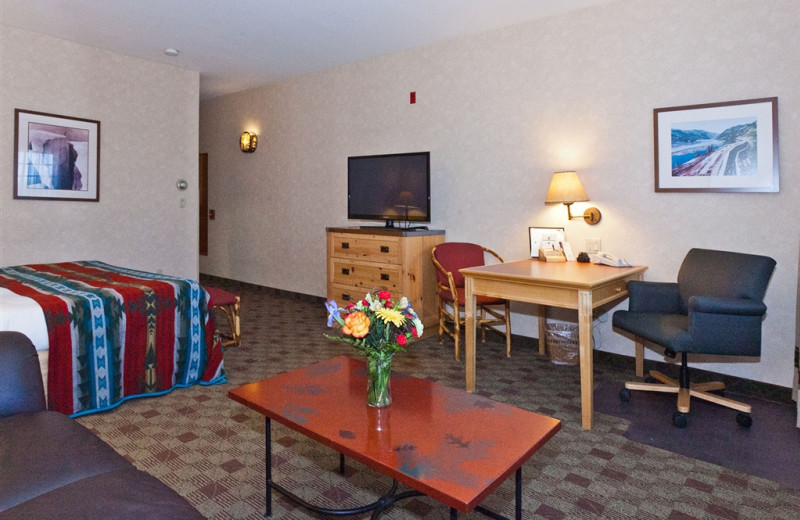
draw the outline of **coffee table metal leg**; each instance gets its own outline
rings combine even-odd
[[[517,470],[515,476],[515,496],[516,500],[515,517],[516,520],[522,520],[522,501],[521,497],[522,487],[522,467],[520,466]]]
[[[280,492],[295,502],[314,512],[334,516],[349,516],[372,511],[371,519],[377,519],[387,509],[397,501],[416,496],[425,496],[421,492],[412,490],[397,494],[398,482],[393,479],[392,487],[386,494],[371,504],[365,506],[349,509],[331,509],[318,507],[306,501],[272,480],[271,439],[271,420],[267,417],[265,421],[265,444],[266,510],[265,517],[272,517],[272,489]],[[521,480],[522,468],[516,469],[515,478],[515,520],[522,520]],[[481,506],[477,506],[474,510],[493,519],[506,520],[504,516],[500,515]],[[340,464],[339,469],[340,475],[345,473],[345,456],[340,452],[339,457]],[[450,511],[450,520],[458,520],[458,511],[451,506]]]
[[[266,441],[265,445],[266,451],[265,459],[266,483],[266,510],[265,517],[272,517],[272,474],[271,451],[271,420],[267,416],[265,423],[265,433]]]

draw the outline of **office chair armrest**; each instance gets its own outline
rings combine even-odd
[[[733,298],[694,296],[689,299],[689,314],[696,312],[710,314],[718,314],[748,316],[761,316],[766,313],[767,307],[763,302],[751,299]]]
[[[701,297],[696,296],[689,299],[689,312],[688,343],[678,347],[678,351],[720,355],[759,356],[761,351],[761,323],[767,307],[761,301],[742,298]]]
[[[653,312],[669,314],[676,314],[680,313],[680,297],[677,283],[659,282],[652,282],[638,281],[634,280],[629,282],[627,287],[629,292],[629,310],[637,312]]]

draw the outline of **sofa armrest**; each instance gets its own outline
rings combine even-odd
[[[5,417],[24,412],[34,412],[46,410],[46,404],[40,367],[37,353],[34,346],[28,337],[21,333],[8,331],[0,331],[0,417]]]

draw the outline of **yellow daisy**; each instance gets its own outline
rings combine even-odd
[[[376,315],[385,323],[391,323],[397,327],[402,326],[405,322],[406,319],[402,312],[396,309],[381,308],[375,311]]]

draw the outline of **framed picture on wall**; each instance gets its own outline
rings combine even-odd
[[[99,201],[100,159],[100,121],[15,109],[14,179],[14,199]]]
[[[738,101],[655,109],[654,115],[655,165],[655,192],[779,192],[777,97]]]
[[[540,249],[554,249],[561,250],[562,246],[565,242],[565,229],[561,227],[529,227],[530,251],[531,257],[538,258]]]

